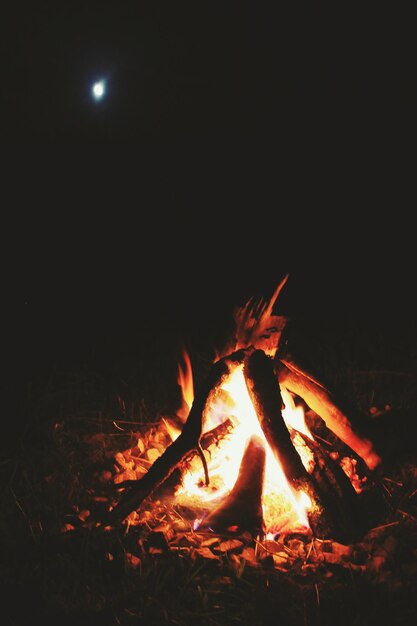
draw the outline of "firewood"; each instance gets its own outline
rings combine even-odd
[[[164,494],[168,492],[173,493],[180,484],[183,474],[188,470],[191,463],[194,458],[198,453],[194,447],[183,458],[181,462],[177,465],[175,469],[160,486],[158,493]],[[233,430],[233,422],[229,417],[226,420],[201,436],[200,442],[200,446],[203,451],[208,449],[213,445],[219,445],[217,444]],[[137,481],[127,481],[119,484],[119,487],[126,487]]]
[[[279,358],[276,366],[279,383],[289,391],[299,396],[318,415],[323,419],[329,429],[342,441],[362,458],[370,470],[374,470],[380,466],[382,462],[381,456],[375,445],[371,423],[366,415],[362,415],[344,399],[338,397],[314,377],[304,371],[293,359]]]
[[[311,452],[313,459],[313,466],[309,473],[320,495],[321,500],[325,506],[327,515],[333,518],[334,531],[331,538],[344,542],[351,541],[360,537],[364,528],[364,522],[365,516],[361,514],[358,496],[350,480],[339,464],[321,447],[319,443],[311,439],[301,432],[292,430],[292,440],[299,436]]]
[[[278,382],[274,372],[272,359],[261,350],[256,350],[246,358],[244,366],[244,375],[247,389],[265,437],[274,455],[283,468],[286,478],[291,482],[295,482],[301,479],[308,480],[308,474],[291,440],[290,434],[282,415],[283,402]]]
[[[262,495],[265,471],[265,464],[266,454],[264,444],[258,436],[252,436],[247,445],[241,463],[238,477],[234,486],[229,494],[218,507],[211,512],[206,517],[198,528],[199,531],[209,529],[215,532],[224,532],[229,531],[233,528],[235,532],[241,533],[247,531],[255,535],[260,533],[263,529]]]
[[[199,450],[199,454],[203,455],[200,442],[202,434],[203,423],[206,411],[222,384],[231,373],[231,368],[242,362],[248,350],[240,350],[216,362],[212,365],[208,375],[202,383],[200,388],[196,394],[189,414],[181,433],[176,440],[169,445],[160,457],[156,459],[147,472],[140,480],[134,481],[130,488],[122,494],[121,498],[112,510],[108,512],[104,524],[110,525],[124,520],[133,510],[137,509],[148,496],[167,479],[177,466],[187,458],[191,450]]]
[[[337,533],[334,517],[327,510],[319,486],[312,479],[303,464],[301,458],[292,442],[290,433],[282,415],[283,402],[278,381],[275,372],[272,358],[268,356],[261,350],[256,350],[247,355],[244,364],[244,375],[247,388],[261,427],[267,441],[277,461],[282,467],[289,484],[297,491],[302,491],[308,495],[311,503],[311,507],[308,517],[311,528],[316,535],[322,538],[330,537]]]

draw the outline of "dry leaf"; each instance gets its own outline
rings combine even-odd
[[[262,543],[262,545],[266,551],[274,554],[282,551],[282,544],[280,544],[273,540],[267,540]]]
[[[327,552],[323,552],[321,556],[321,558],[325,563],[336,565],[341,564],[342,559],[340,555],[332,553]]]
[[[219,561],[221,560],[219,556],[214,554],[208,547],[203,547],[195,549],[196,554],[197,553],[204,558],[213,560],[217,560]]]
[[[284,558],[281,554],[273,554],[272,556],[275,568],[280,570],[283,571],[287,571],[288,567],[288,558]]]
[[[231,540],[226,540],[220,543],[220,544],[216,549],[222,552],[224,552],[232,550],[239,548],[243,546],[243,542],[237,539],[229,539]]]
[[[366,571],[366,566],[364,565],[360,565],[352,563],[348,563],[347,565],[350,570],[355,571],[363,573]]]
[[[241,556],[245,561],[254,566],[258,566],[258,563],[255,552],[255,549],[251,547],[244,547],[242,551]]]
[[[280,552],[273,553],[274,564],[283,565],[289,562],[289,555],[285,552],[284,551],[280,551]]]
[[[146,453],[148,459],[153,462],[160,456],[160,452],[155,448],[150,448]]]
[[[127,466],[127,464],[124,456],[123,453],[119,452],[114,456],[115,460],[121,467],[126,468]]]
[[[386,560],[387,560],[385,555],[375,555],[369,560],[368,564],[368,568],[370,571],[379,572],[386,564]]]
[[[345,545],[337,542],[332,542],[332,552],[340,557],[350,557],[353,551],[352,546]]]
[[[69,532],[75,530],[75,528],[72,524],[68,523],[65,523],[61,529],[61,532]]]
[[[220,540],[219,539],[218,537],[211,537],[207,539],[206,539],[201,542],[201,546],[204,547],[208,547],[215,544],[218,544]]]
[[[141,561],[139,557],[128,552],[126,552],[125,556],[126,556],[127,563],[133,567],[137,567],[140,565]]]
[[[78,514],[78,518],[82,521],[86,521],[86,520],[90,515],[90,511],[88,510],[83,510]]]

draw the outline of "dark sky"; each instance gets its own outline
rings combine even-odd
[[[54,143],[163,141],[225,139],[225,135],[258,139],[267,134],[295,143],[306,140],[306,134],[324,141],[338,135],[340,140],[362,132],[386,138],[404,126],[412,111],[415,88],[412,21],[405,11],[382,5],[377,8],[366,2],[354,2],[339,8],[333,2],[286,3],[282,8],[235,0],[190,2],[151,2],[95,0],[63,0],[59,3],[41,0],[37,3],[9,3],[2,16],[3,70],[2,83],[2,132],[10,141],[35,140]],[[107,79],[108,95],[98,106],[91,98],[91,85],[100,77]]]
[[[324,316],[331,320],[365,317],[414,321],[415,247],[415,135],[416,75],[413,65],[413,21],[399,9],[355,3],[336,8],[334,2],[286,3],[283,8],[252,2],[125,2],[66,1],[9,4],[2,14],[1,138],[3,186],[3,281],[12,337],[19,327],[46,330],[52,322],[64,332],[101,324],[110,334],[117,325],[134,326],[139,319],[188,320],[201,314],[214,319],[252,295],[269,293],[288,271],[290,278],[281,302],[285,313]],[[99,104],[91,99],[91,85],[101,76],[107,79],[107,96]]]

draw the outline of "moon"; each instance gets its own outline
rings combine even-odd
[[[105,83],[104,79],[99,81],[95,82],[92,87],[92,92],[93,98],[97,101],[98,101],[102,100],[105,94],[106,89],[105,88]]]

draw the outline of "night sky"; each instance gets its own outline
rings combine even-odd
[[[282,313],[324,319],[336,324],[365,318],[381,324],[413,324],[415,319],[415,137],[416,73],[412,63],[414,38],[410,16],[381,6],[375,11],[364,2],[336,8],[332,2],[288,3],[279,8],[252,2],[97,2],[67,1],[9,4],[2,14],[1,136],[3,193],[2,263],[8,333],[14,351],[23,351],[34,336],[43,348],[81,344],[90,333],[111,335],[151,322],[184,326],[197,319],[221,324],[231,309],[253,295],[268,295],[287,272],[291,275],[282,298]],[[94,101],[92,87],[101,78],[107,89],[101,101]]]
[[[287,141],[293,146],[294,154],[305,153],[310,138],[322,146],[332,140],[339,147],[349,139],[371,143],[379,141],[380,148],[399,133],[410,131],[415,94],[412,20],[404,11],[363,2],[337,8],[330,2],[288,3],[283,8],[257,7],[255,2],[229,1],[215,2],[157,2],[64,0],[59,3],[50,2],[9,4],[2,15],[3,68],[2,85],[2,133],[10,142],[33,141],[74,144],[127,142],[192,144],[210,140],[214,143],[228,141],[264,142],[268,137],[288,149]],[[106,94],[98,103],[90,92],[96,80],[106,81]]]

